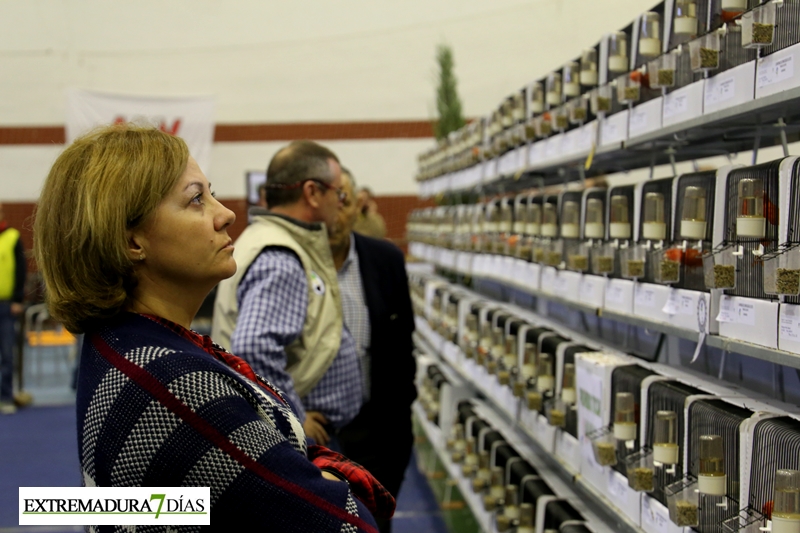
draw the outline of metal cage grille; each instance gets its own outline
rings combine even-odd
[[[640,412],[640,402],[642,381],[646,378],[656,373],[637,365],[619,366],[612,371],[611,400],[612,425],[615,411],[616,394],[622,392],[633,393],[635,400],[635,418],[640,424],[641,419]],[[617,441],[617,454],[618,458],[622,459],[628,454],[638,452],[640,444],[637,437],[633,448],[627,449],[623,441]],[[625,465],[624,461],[618,460],[616,465],[612,467],[621,474],[626,475]]]
[[[684,257],[680,279],[674,286],[678,288],[693,290],[706,291],[703,272],[702,254],[711,250],[712,245],[713,233],[715,198],[716,170],[686,174],[680,177],[678,182],[677,195],[673,217],[673,243],[681,243],[681,223],[685,199],[685,193],[688,187],[700,187],[706,192],[705,218],[706,222],[706,228],[701,251],[698,255],[690,254],[688,249]]]
[[[800,215],[793,209],[789,209],[788,216],[787,243],[780,243],[782,249],[786,245],[787,248],[800,243]],[[789,197],[788,206],[792,207],[800,205],[800,159],[793,164],[790,178]],[[800,296],[784,296],[784,302],[792,304],[800,304]]]
[[[714,74],[725,71],[755,60],[757,56],[757,50],[743,48],[742,43],[742,38],[741,27],[737,26],[730,26],[728,32],[721,40],[722,53],[720,55],[719,69],[711,72]]]
[[[763,288],[763,263],[751,253],[763,243],[765,254],[776,250],[778,237],[778,215],[777,211],[780,160],[770,162],[731,171],[727,181],[725,221],[725,233],[727,243],[741,245],[745,251],[741,260],[737,261],[736,280],[736,288],[726,291],[728,295],[765,299],[769,299]],[[764,212],[767,219],[765,239],[761,240],[751,239],[739,239],[736,234],[736,221],[740,200],[738,196],[738,186],[741,181],[748,178],[756,178],[764,181]]]
[[[703,393],[699,389],[674,381],[658,381],[651,384],[648,390],[647,435],[646,446],[652,447],[654,434],[654,423],[656,412],[662,410],[674,411],[677,416],[677,429],[679,446],[684,442],[684,408],[687,397]],[[666,500],[664,488],[668,485],[682,478],[684,469],[683,460],[683,449],[678,453],[678,461],[673,468],[656,468],[654,479],[655,489],[650,495],[666,506]]]
[[[762,57],[771,54],[800,42],[800,5],[796,2],[784,2],[776,7],[775,26],[773,45],[767,47],[762,50]]]
[[[787,416],[759,421],[756,425],[754,432],[751,471],[749,503],[756,510],[764,512],[766,505],[773,500],[774,482],[776,470],[781,469],[800,469],[800,422]]]
[[[689,424],[688,455],[690,462],[687,469],[692,476],[697,477],[699,473],[699,444],[701,435],[721,435],[726,453],[724,466],[727,477],[727,496],[737,502],[739,498],[740,477],[739,472],[740,442],[739,430],[742,423],[753,415],[752,411],[729,404],[719,400],[699,400],[692,403],[689,409]],[[723,533],[721,523],[737,510],[733,508],[726,508],[712,505],[702,507],[699,526],[695,528],[699,533]]]

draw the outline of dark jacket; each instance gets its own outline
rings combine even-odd
[[[414,330],[414,321],[404,257],[401,251],[388,241],[375,239],[354,233],[355,244],[371,327],[370,355],[371,381],[370,403],[382,411],[408,412],[417,394],[414,383],[416,367],[413,351],[412,334]]]

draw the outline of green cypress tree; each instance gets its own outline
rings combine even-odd
[[[437,101],[438,119],[434,126],[434,132],[437,140],[444,138],[451,132],[459,129],[466,123],[462,113],[462,105],[457,93],[456,86],[457,81],[454,74],[454,63],[452,49],[446,45],[438,45],[436,56],[439,69],[439,85],[437,89]]]

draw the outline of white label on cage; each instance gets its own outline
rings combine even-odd
[[[576,464],[575,458],[579,456],[579,443],[577,439],[565,431],[560,436],[560,457],[567,462],[569,467],[573,469],[578,469],[580,464]]]
[[[648,116],[647,112],[639,107],[631,109],[629,120],[629,135],[633,136],[635,134],[647,128],[648,122]]]
[[[588,301],[593,301],[595,297],[594,283],[589,279],[585,278],[581,280],[580,291],[581,299]]]
[[[669,296],[667,301],[661,311],[669,315],[674,315],[678,313],[680,306],[680,299],[678,295],[678,291],[675,289],[671,289]]]
[[[710,105],[719,104],[735,97],[735,81],[734,77],[728,77],[725,79],[712,78],[706,81],[705,92],[705,104]]]
[[[715,319],[719,322],[723,322],[730,323],[735,321],[735,314],[733,302],[732,297],[723,295],[720,299],[720,310],[718,315]]]
[[[645,495],[642,499],[642,509],[641,513],[642,525],[642,530],[653,533],[668,533],[671,522],[669,516],[667,508],[656,500]]]
[[[605,297],[606,301],[611,303],[622,304],[624,299],[624,291],[622,287],[610,284],[607,287]]]
[[[679,310],[681,314],[692,315],[696,314],[696,305],[692,296],[686,295],[681,295],[680,302],[680,310]]]
[[[791,55],[776,61],[770,56],[760,60],[757,72],[757,87],[760,89],[779,82],[789,79],[793,77],[793,56]]]
[[[627,479],[614,470],[609,468],[608,479],[608,487],[609,493],[615,501],[623,502],[623,501],[627,500],[627,496],[628,486]]]
[[[780,321],[780,341],[793,341],[795,342],[800,341],[800,317],[794,316],[782,315]]]
[[[541,286],[544,288],[552,290],[555,288],[555,284],[557,275],[556,269],[551,267],[545,267],[542,273]]]
[[[755,326],[755,312],[754,305],[746,302],[739,301],[737,306],[736,313],[736,321],[739,323],[751,326]]]
[[[800,306],[786,305],[781,305],[780,322],[780,341],[791,341],[795,342],[800,341]]]
[[[485,168],[484,177],[487,179],[492,179],[496,177],[497,173],[497,159],[492,159],[485,163]]]
[[[665,97],[663,116],[665,118],[670,118],[687,112],[688,108],[688,94],[670,94]]]
[[[618,129],[616,123],[610,121],[607,119],[603,121],[601,132],[603,143],[608,141],[613,142],[618,140]]]
[[[635,302],[637,306],[648,307],[653,307],[655,303],[655,292],[652,288],[647,286],[643,284],[637,284],[635,291]]]
[[[555,294],[559,295],[559,296],[563,297],[567,290],[569,286],[569,281],[566,277],[559,274],[556,278],[554,287],[555,289]]]

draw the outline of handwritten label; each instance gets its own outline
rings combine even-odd
[[[581,280],[580,289],[581,300],[586,301],[593,301],[595,297],[595,285],[591,279],[585,278]]]
[[[552,158],[560,156],[562,149],[563,135],[558,135],[551,138],[547,141],[545,156],[548,158]]]
[[[595,136],[595,124],[590,124],[583,127],[580,132],[577,143],[576,150],[577,151],[581,152],[590,150]]]
[[[686,113],[688,110],[689,99],[687,94],[678,94],[674,93],[666,96],[664,103],[664,107],[663,116],[665,119]]]
[[[612,469],[609,469],[608,478],[608,490],[613,499],[621,502],[627,500],[628,484],[626,478]]]
[[[729,296],[722,295],[720,299],[720,310],[718,315],[716,318],[717,322],[730,323],[735,322],[735,313],[733,299]]]
[[[569,287],[569,280],[566,276],[562,275],[558,275],[555,280],[555,293],[563,297],[567,291]]]
[[[542,288],[552,290],[555,288],[555,284],[557,275],[557,270],[551,267],[547,267],[542,271],[541,284]]]
[[[751,326],[755,326],[755,313],[754,304],[739,301],[737,307],[736,314],[738,323],[747,325]]]
[[[647,111],[640,108],[635,108],[630,112],[629,123],[629,131],[630,135],[632,135],[646,129],[648,125],[648,115]]]
[[[732,77],[727,77],[724,79],[718,79],[715,77],[707,80],[705,90],[705,105],[715,105],[720,104],[735,97],[735,79]]]
[[[669,533],[671,522],[669,518],[669,514],[667,508],[659,502],[646,496],[642,498],[642,508],[641,517],[643,530],[653,533]]]
[[[673,315],[677,314],[680,308],[680,298],[676,289],[671,289],[667,301],[661,311],[669,315]]]
[[[531,145],[528,151],[528,158],[527,156],[528,165],[531,166],[535,165],[540,162],[542,158],[542,154],[545,143],[541,141],[535,143]]]
[[[622,304],[624,303],[624,291],[622,287],[610,283],[606,290],[606,301],[611,303]]]
[[[789,305],[781,305],[780,326],[780,340],[785,341],[791,341],[796,342],[800,341],[800,307]]]
[[[538,289],[540,286],[541,266],[537,264],[529,263],[528,262],[526,280],[529,287],[533,289]]]
[[[759,61],[756,83],[759,89],[766,87],[770,85],[784,81],[793,77],[793,57],[791,55],[776,61],[770,56]]]
[[[697,311],[697,306],[692,296],[683,294],[680,298],[680,306],[679,313],[687,315],[694,315]]]
[[[655,292],[652,288],[642,284],[636,285],[635,296],[635,302],[637,306],[646,307],[653,307],[655,304]]]
[[[613,142],[617,141],[619,136],[617,124],[608,120],[605,120],[602,125],[601,131],[602,137],[602,142],[605,143]]]

